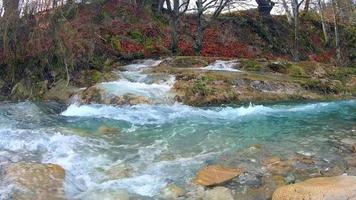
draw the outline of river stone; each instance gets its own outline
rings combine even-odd
[[[237,177],[243,173],[243,170],[239,168],[232,168],[226,167],[219,165],[212,165],[206,167],[199,171],[195,180],[195,183],[205,186],[211,186],[221,184],[231,180],[236,177]]]
[[[274,192],[272,200],[356,200],[356,176],[337,176],[335,177],[328,177],[314,178],[303,182],[281,187]]]
[[[13,198],[11,199],[22,200],[59,200],[64,199],[64,195],[63,184],[65,176],[65,171],[61,166],[53,164],[24,163],[14,163],[16,164],[11,164],[5,168],[4,173],[5,180],[10,184],[14,185],[16,189],[11,195]]]
[[[163,189],[162,193],[162,197],[165,199],[176,199],[180,197],[183,197],[186,193],[186,191],[182,188],[174,184],[169,184],[168,186]]]
[[[225,187],[216,187],[212,189],[206,191],[203,199],[206,200],[234,200],[234,198],[232,194],[231,190]]]

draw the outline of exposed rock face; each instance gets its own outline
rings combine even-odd
[[[336,177],[329,177],[315,178],[299,183],[281,187],[274,192],[273,196],[273,200],[356,200],[356,177],[352,176],[338,176]]]
[[[212,165],[204,168],[200,171],[199,171],[195,180],[195,183],[205,186],[212,186],[224,183],[231,180],[236,177],[237,177],[243,173],[243,170],[239,168],[230,168],[219,165]]]
[[[14,185],[14,189],[11,195],[12,199],[21,200],[59,200],[64,199],[63,183],[65,177],[65,173],[64,169],[60,166],[52,164],[25,163],[14,163],[16,164],[11,164],[5,168],[4,173],[4,178],[6,182],[10,185]]]
[[[223,187],[216,187],[214,188],[206,191],[203,199],[208,200],[234,200],[234,198],[230,189]]]

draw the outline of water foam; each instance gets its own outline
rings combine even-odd
[[[218,60],[213,63],[205,67],[201,68],[202,69],[206,70],[219,71],[226,71],[237,72],[241,72],[241,71],[235,68],[238,64],[239,63],[235,60],[229,61]]]

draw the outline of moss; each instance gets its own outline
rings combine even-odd
[[[134,40],[139,43],[143,44],[145,41],[145,39],[141,32],[137,31],[139,30],[133,30],[135,31],[130,31],[128,34],[129,37],[133,40]]]
[[[206,76],[201,76],[203,77],[198,78],[194,83],[192,90],[194,94],[198,94],[197,93],[204,96],[207,96],[213,93],[214,92],[213,88],[212,88],[209,86],[212,79]]]
[[[293,64],[288,67],[288,72],[290,76],[297,77],[305,77],[306,75],[306,74],[303,68],[300,66],[296,64]]]
[[[122,53],[122,50],[121,41],[119,36],[114,36],[112,37],[111,37],[110,41],[111,45],[114,49],[120,53],[121,51]]]
[[[242,60],[240,61],[242,68],[243,69],[247,71],[253,71],[258,72],[262,71],[262,70],[264,67],[264,63],[258,61],[252,60]]]
[[[338,80],[345,84],[347,81],[351,79],[351,77],[356,75],[356,68],[350,67],[339,67],[333,70],[334,71],[329,72],[330,77],[333,79]]]

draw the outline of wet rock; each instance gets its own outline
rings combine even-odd
[[[280,160],[282,159],[278,157],[270,157],[262,162],[262,164],[266,167],[267,171],[271,172],[272,174],[276,174],[281,175],[286,174],[294,169],[291,162],[287,161]]]
[[[123,164],[119,164],[114,166],[109,169],[105,170],[105,175],[108,177],[105,180],[105,181],[110,180],[114,180],[126,178],[131,177],[134,171],[134,169],[129,165]]]
[[[203,199],[206,200],[234,200],[233,194],[232,194],[231,190],[225,187],[216,187],[212,189],[206,191]]]
[[[355,167],[356,169],[356,154],[351,154],[353,155],[349,155],[344,158],[346,162],[348,167]]]
[[[324,169],[326,170],[321,170],[321,172],[320,172],[322,176],[330,176],[328,177],[334,176],[338,176],[344,174],[345,171],[338,166],[336,165],[337,166],[333,166],[329,168]]]
[[[12,184],[16,187],[11,195],[13,199],[22,200],[55,200],[64,199],[63,183],[65,176],[65,171],[61,166],[52,164],[25,163],[14,163],[16,164],[11,164],[5,168],[4,173],[4,180],[10,184]]]
[[[103,92],[100,88],[93,86],[92,86],[83,91],[80,96],[81,96],[81,98],[82,102],[87,104],[90,103],[103,103],[104,98],[104,90]]]
[[[240,193],[242,194],[237,196],[236,195],[237,199],[251,200],[256,200],[260,199],[262,200],[269,199],[271,198],[273,193],[277,188],[285,185],[286,183],[284,177],[279,175],[271,176],[273,175],[267,175],[263,177],[262,178],[262,184],[261,186],[257,188],[253,188],[249,187],[244,191]]]
[[[237,177],[243,173],[243,170],[239,168],[232,168],[226,167],[219,165],[211,165],[206,167],[199,171],[194,182],[200,185],[207,186],[212,186],[224,183],[229,181]]]
[[[78,88],[68,85],[67,86],[67,81],[63,80],[59,80],[61,81],[56,82],[52,88],[50,88],[48,92],[44,95],[44,99],[49,100],[60,101],[65,102],[69,100],[71,96],[75,94],[78,90]]]
[[[352,145],[351,149],[353,153],[356,153],[356,143]]]
[[[288,199],[293,200],[314,199],[327,200],[337,200],[356,199],[356,177],[352,176],[338,176],[336,177],[330,177],[314,178],[303,182],[281,187],[274,192],[273,196],[273,200],[284,200]]]
[[[182,188],[174,184],[169,184],[168,186],[163,189],[162,194],[162,198],[165,199],[176,199],[180,197],[183,197],[186,193],[186,191]]]
[[[132,105],[143,104],[147,104],[151,102],[146,98],[147,97],[132,95],[125,95],[121,96],[117,96],[110,99],[110,104],[121,105]]]

